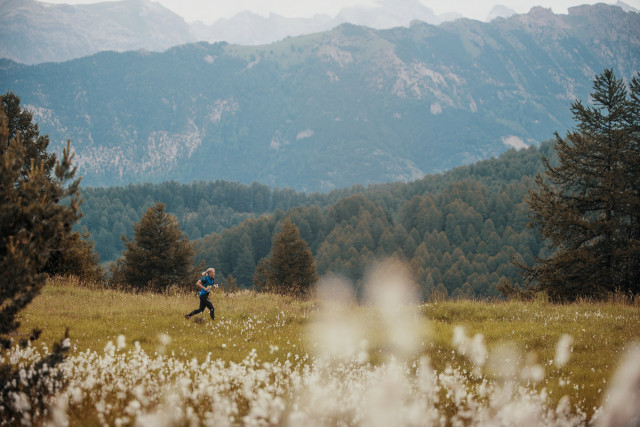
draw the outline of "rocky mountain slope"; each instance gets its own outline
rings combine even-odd
[[[189,25],[180,17],[157,3],[146,0],[129,0],[72,6],[45,3],[32,0],[0,0],[0,57],[27,64],[34,64],[51,61],[58,62],[89,55],[108,50],[122,51],[143,49],[157,51],[161,51],[176,45],[196,41]]]
[[[557,15],[543,8],[486,23],[466,19],[435,25],[415,21],[410,27],[381,30],[346,24],[329,31],[302,36],[263,46],[197,43],[174,47],[162,53],[141,52],[106,52],[66,62],[25,66],[6,60],[0,63],[0,91],[13,91],[32,109],[42,131],[49,134],[57,151],[69,138],[75,150],[78,167],[86,185],[112,185],[146,181],[223,179],[306,190],[324,190],[356,184],[407,180],[499,154],[507,149],[546,140],[574,125],[568,108],[573,99],[587,100],[594,76],[608,66],[627,81],[640,70],[640,15],[609,5],[573,7],[567,15]]]
[[[205,24],[201,22],[187,23],[184,19],[158,3],[150,0],[124,0],[75,5],[53,4],[32,0],[0,0],[0,57],[26,64],[35,64],[45,62],[60,62],[110,50],[121,52],[135,50],[163,51],[173,46],[200,41],[214,42],[225,41],[230,43],[248,45],[266,44],[289,37],[329,30],[345,22],[381,29],[397,26],[408,26],[413,19],[435,24],[458,17],[454,14],[437,15],[418,0],[380,0],[380,4],[374,7],[355,7],[343,9],[337,16],[319,15],[308,18],[290,18],[272,14],[266,17],[250,12],[242,12],[229,19],[221,19],[211,24]]]

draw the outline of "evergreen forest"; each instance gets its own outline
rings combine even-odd
[[[258,261],[269,255],[273,239],[287,217],[294,223],[313,254],[319,275],[333,273],[352,280],[356,289],[368,266],[378,259],[392,257],[404,261],[410,268],[423,299],[452,297],[487,298],[503,296],[496,288],[504,280],[518,281],[518,272],[513,258],[530,265],[536,256],[545,254],[543,243],[533,230],[527,228],[529,208],[523,198],[535,183],[535,174],[543,170],[542,156],[554,160],[553,142],[546,142],[519,151],[511,150],[498,157],[457,168],[412,182],[355,186],[327,193],[303,193],[288,189],[273,189],[257,183],[246,185],[222,181],[181,184],[174,182],[83,189],[83,216],[78,226],[88,230],[104,263],[110,263],[121,255],[123,248],[122,236],[133,236],[133,226],[150,206],[158,202],[165,203],[167,212],[175,215],[184,233],[195,243],[197,263],[215,267],[221,280],[232,275],[240,288],[250,288]]]

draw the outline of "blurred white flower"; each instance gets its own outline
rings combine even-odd
[[[615,374],[612,382],[607,393],[608,397],[604,403],[602,411],[597,417],[596,425],[599,427],[640,426],[640,344],[634,344],[626,353],[620,365]]]
[[[492,376],[504,381],[512,381],[518,378],[519,368],[519,352],[515,345],[511,343],[507,343],[498,346],[490,352],[487,360],[487,364],[486,368],[488,373]]]
[[[411,279],[409,270],[406,265],[398,261],[390,259],[376,264],[369,268],[365,276],[365,296],[367,300],[375,305],[381,313],[385,330],[394,355],[405,359],[414,354],[419,347],[419,322],[424,321],[417,311],[417,302],[416,285]]]
[[[467,337],[465,328],[461,326],[456,326],[454,330],[452,343],[458,352],[459,353],[468,357],[476,367],[480,367],[484,366],[488,357],[488,352],[486,348],[483,335],[478,333],[471,339]]]
[[[170,336],[164,333],[160,333],[158,336],[158,341],[159,339],[160,344],[166,346],[170,344],[171,342],[172,341]]]
[[[65,427],[69,426],[69,420],[67,415],[68,405],[68,401],[66,396],[62,395],[55,398],[53,404],[51,408],[51,413],[50,420],[48,425],[52,427]]]
[[[159,354],[165,354],[166,350],[166,347],[170,344],[172,340],[170,336],[168,334],[164,333],[159,333],[157,337],[159,343],[158,348],[157,350]]]
[[[104,349],[104,353],[110,356],[113,356],[115,353],[115,347],[112,341],[108,341]]]
[[[520,374],[520,378],[524,381],[530,381],[536,384],[540,382],[544,379],[545,372],[543,367],[537,364],[536,365],[526,366],[522,368]]]
[[[348,282],[335,276],[329,276],[322,279],[318,285],[318,294],[321,299],[321,313],[318,321],[310,324],[309,331],[314,341],[318,343],[317,350],[319,356],[326,360],[343,360],[352,359],[358,352],[358,345],[364,338],[365,326],[355,313],[351,306],[354,301],[353,290]]]
[[[556,345],[554,363],[559,367],[563,366],[570,360],[571,347],[573,343],[573,337],[567,334],[563,334]]]

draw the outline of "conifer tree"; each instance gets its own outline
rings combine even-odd
[[[30,159],[33,159],[35,164],[42,167],[46,177],[50,177],[56,162],[56,158],[55,154],[46,152],[50,141],[48,135],[41,135],[37,124],[33,122],[32,113],[26,109],[22,109],[20,105],[20,98],[13,93],[9,92],[4,95],[0,96],[0,103],[4,109],[4,113],[7,119],[7,137],[6,144],[20,136],[20,142],[25,151],[24,158],[30,161],[23,161],[21,172],[22,178],[26,177],[31,167]],[[3,150],[7,148],[3,146]]]
[[[75,168],[71,166],[72,158],[68,143],[58,164],[51,165],[51,159],[55,160],[55,156],[46,153],[46,144],[39,146],[43,140],[36,136],[37,127],[18,120],[5,114],[4,109],[7,96],[2,96],[0,107],[0,272],[0,344],[10,345],[8,335],[19,327],[19,323],[16,318],[20,310],[27,306],[40,291],[46,280],[46,274],[42,271],[52,255],[60,250],[59,241],[71,232],[72,225],[79,219],[79,180],[74,180]],[[22,139],[22,129],[29,138]],[[34,332],[32,338],[39,334]]]
[[[72,275],[86,281],[93,281],[95,282],[104,280],[104,271],[100,264],[100,258],[95,249],[95,245],[94,241],[90,239],[90,235],[86,230],[82,233],[77,231],[67,234],[60,239],[59,244],[59,249],[54,252],[45,266],[44,271],[50,275]]]
[[[134,239],[121,236],[125,246],[122,257],[117,260],[112,269],[112,282],[121,285],[130,286],[137,289],[162,290],[173,285],[185,286],[192,285],[197,279],[194,264],[194,248],[187,237],[183,235],[176,217],[165,212],[166,207],[164,203],[157,203],[147,209],[138,223],[134,224]]]
[[[41,156],[33,153],[19,131],[11,133],[9,117],[5,113],[5,106],[3,101],[0,105],[0,272],[0,346],[7,348],[13,344],[13,336],[19,325],[17,314],[30,303],[40,291],[46,280],[46,274],[40,272],[58,246],[59,239],[67,233],[79,216],[78,210],[79,204],[78,196],[79,180],[73,180],[75,169],[71,167],[71,156],[68,143],[60,161],[56,165],[51,177],[50,157],[44,149]],[[45,396],[56,391],[56,382],[47,377],[61,376],[54,367],[62,361],[70,345],[67,330],[63,339],[53,345],[52,352],[43,358],[33,362],[35,375],[23,375],[31,370],[28,366],[6,362],[0,365],[0,398],[3,408],[0,414],[0,424],[14,425],[31,423],[33,414],[42,413],[46,410]],[[14,401],[17,394],[23,397],[31,408],[26,413],[18,405],[4,404]],[[28,337],[24,336],[18,340],[21,346],[38,338],[42,330],[34,329]],[[68,203],[59,203],[63,198],[68,198]],[[47,371],[41,368],[47,366]]]
[[[526,199],[532,211],[530,225],[538,230],[554,252],[546,259],[538,259],[533,267],[520,265],[528,289],[546,291],[551,298],[558,300],[572,300],[580,296],[602,297],[616,290],[638,294],[640,290],[638,266],[640,258],[640,236],[638,229],[640,210],[640,169],[638,165],[640,157],[638,130],[640,126],[639,75],[632,80],[630,98],[626,85],[610,70],[606,70],[594,79],[593,107],[583,105],[581,101],[574,102],[570,108],[578,124],[575,130],[568,132],[565,140],[557,134],[555,146],[560,164],[554,167],[545,157],[546,175],[536,177],[537,189],[530,191]]]
[[[49,136],[40,134],[38,125],[32,121],[32,112],[21,108],[19,97],[9,91],[7,94],[0,96],[0,103],[6,112],[7,124],[7,145],[3,144],[2,151],[7,150],[9,142],[19,137],[19,142],[24,151],[19,179],[23,181],[29,180],[28,176],[34,166],[41,168],[43,177],[53,182],[59,179],[55,176],[56,155],[48,152]],[[49,251],[49,259],[45,264],[39,267],[38,272],[46,273],[50,275],[73,275],[86,280],[102,280],[104,275],[99,263],[99,257],[94,248],[94,243],[89,238],[89,233],[74,232],[71,228],[65,228],[52,244],[56,247]],[[78,211],[77,219],[71,222],[72,226],[82,215]],[[82,202],[78,199],[78,206]]]
[[[307,295],[310,289],[317,281],[317,276],[315,264],[312,254],[306,242],[300,238],[298,229],[288,217],[283,223],[281,231],[274,236],[270,257],[261,259],[254,275],[254,284],[259,290],[303,297]]]

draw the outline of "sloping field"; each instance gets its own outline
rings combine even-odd
[[[29,397],[17,391],[6,405],[24,406],[22,422],[39,422],[45,419],[61,425],[234,425],[582,425],[617,421],[610,417],[640,417],[638,406],[634,404],[640,379],[640,308],[629,301],[556,305],[545,303],[459,301],[414,305],[403,281],[380,281],[369,286],[367,304],[356,304],[348,287],[337,279],[325,279],[316,298],[306,301],[246,291],[227,295],[220,289],[212,297],[217,320],[204,313],[186,321],[183,316],[198,306],[196,293],[170,295],[132,294],[83,285],[69,279],[51,280],[40,294],[21,315],[21,335],[36,327],[43,328],[43,335],[33,346],[4,353],[2,363],[8,362],[28,379],[37,376],[28,363],[42,357],[69,326],[69,357],[57,369],[63,376],[50,382],[51,396]],[[35,399],[40,399],[48,409],[37,411]]]

